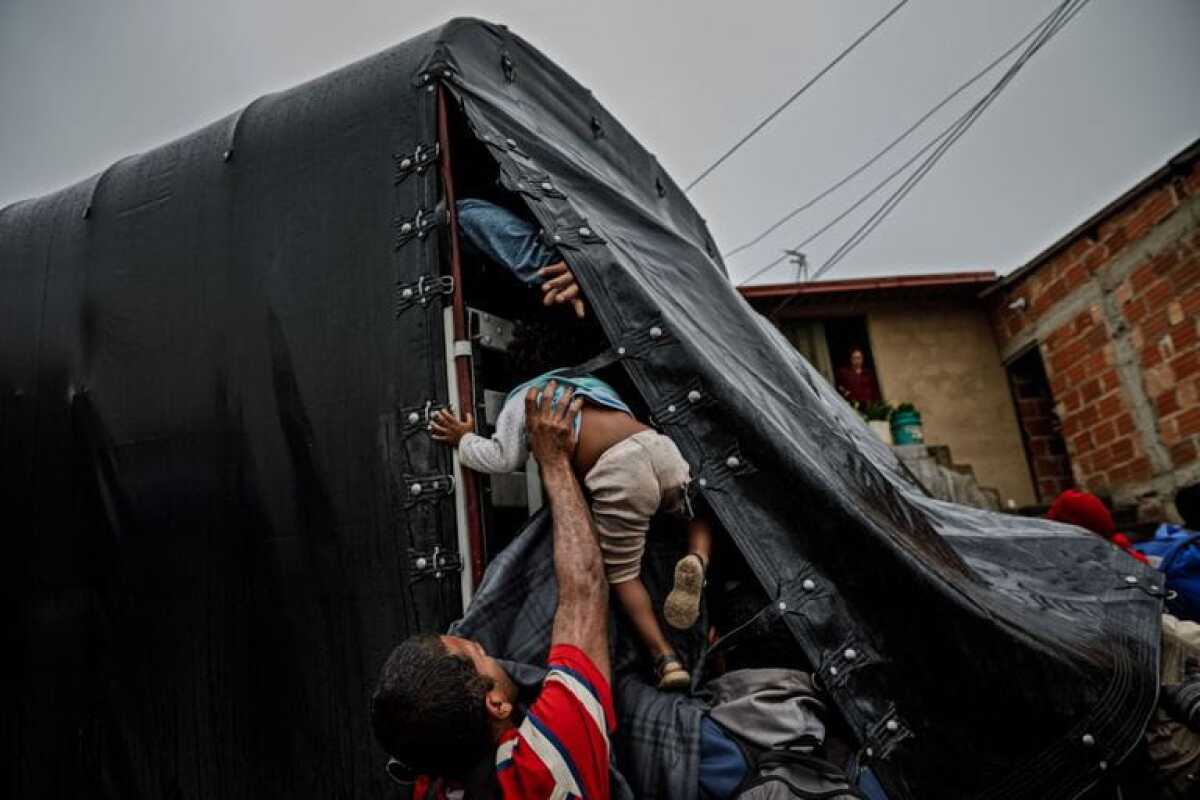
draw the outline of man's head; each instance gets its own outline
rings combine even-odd
[[[1200,530],[1200,483],[1195,483],[1178,490],[1175,496],[1175,502],[1176,508],[1183,521],[1184,527],[1190,530]]]
[[[406,640],[393,650],[382,670],[371,704],[371,719],[376,737],[385,751],[419,773],[456,778],[490,754],[500,734],[512,725],[517,689],[503,668],[474,641],[449,636],[417,635]]]
[[[865,363],[865,358],[863,350],[857,346],[851,349],[849,357],[851,367],[856,370],[861,370]]]

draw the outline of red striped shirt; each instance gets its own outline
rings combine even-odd
[[[548,660],[549,671],[538,698],[530,708],[522,724],[502,738],[496,753],[497,778],[504,797],[537,800],[544,798],[582,798],[586,800],[606,800],[609,796],[609,736],[616,728],[610,685],[584,653],[573,645],[557,645],[551,648]]]

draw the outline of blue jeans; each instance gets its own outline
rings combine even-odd
[[[539,285],[543,282],[537,273],[540,269],[562,260],[557,250],[544,244],[535,225],[507,210],[490,202],[473,198],[466,198],[456,203],[459,228],[462,237],[477,253],[509,269],[516,278],[527,285]]]

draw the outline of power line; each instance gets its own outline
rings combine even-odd
[[[813,275],[812,280],[817,280],[833,268],[869,236],[927,174],[941,158],[976,121],[1024,66],[1026,62],[1077,15],[1091,0],[1064,0],[1058,10],[1059,14],[1035,40],[982,100],[973,107],[957,130],[940,144],[936,150],[917,169],[835,252]]]
[[[899,167],[874,186],[856,201],[797,246],[802,247],[824,233],[855,210],[932,149],[937,148],[917,169],[916,181],[925,175],[951,145],[961,137],[975,120],[1032,56],[1076,14],[1089,0],[1064,0],[1030,32],[996,61],[1000,61],[1032,36],[1037,37],[1007,70],[1003,76],[981,98]],[[868,233],[877,226],[878,209],[831,258],[839,260],[862,240],[856,236]],[[888,207],[884,216],[910,191],[915,182],[912,175],[883,205]],[[765,265],[741,281],[738,285],[744,285],[781,263],[785,255]],[[816,280],[833,266],[828,259],[810,280]],[[847,244],[850,248],[842,251]]]
[[[803,247],[815,240],[866,202],[885,186],[910,167],[921,157],[949,135],[959,125],[962,118],[960,117],[925,145],[901,165],[886,176],[857,200],[791,249],[795,250]],[[746,284],[783,262],[788,256],[786,250],[784,254],[760,268],[739,282],[739,286]]]
[[[793,218],[814,205],[850,181],[869,168],[959,95],[986,75],[1023,45],[1051,20],[1057,10],[1042,20],[1015,43],[951,92],[927,111],[891,142],[851,172],[801,205],[790,211],[781,218],[754,237],[729,251],[722,254],[724,258],[729,258],[755,245]]]
[[[781,113],[852,51],[906,4],[910,0],[901,0],[896,5],[855,40],[837,56],[779,106],[687,185],[683,191],[688,192],[703,180]]]
[[[1091,0],[1064,0],[1054,11],[1049,21],[1039,31],[1035,39],[985,96],[955,122],[952,133],[941,141],[937,148],[869,218],[839,247],[813,275],[811,280],[818,280],[834,267],[867,238],[932,169],[940,159],[970,128],[1036,52],[1040,49],[1076,16]],[[797,296],[792,294],[779,303],[771,313],[778,314]]]

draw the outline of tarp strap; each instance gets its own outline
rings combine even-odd
[[[413,239],[424,239],[427,234],[438,226],[446,223],[449,217],[444,205],[440,204],[436,207],[431,209],[417,208],[412,217],[397,216],[393,221],[395,232],[394,249],[398,250]]]
[[[406,179],[411,174],[420,174],[429,166],[436,162],[440,154],[440,143],[436,142],[432,144],[417,144],[412,152],[393,153],[394,173],[394,184],[398,185]]]
[[[455,286],[452,276],[440,276],[422,275],[415,281],[407,283],[396,283],[395,290],[394,313],[397,318],[405,311],[415,306],[427,307],[434,296],[448,296],[453,294]]]

